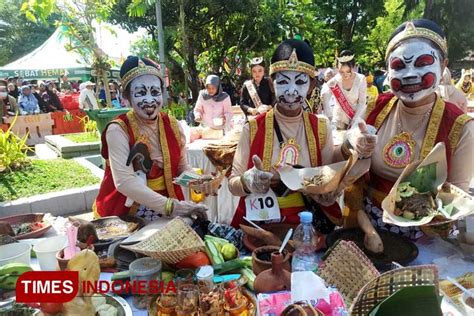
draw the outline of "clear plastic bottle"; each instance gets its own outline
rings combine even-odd
[[[303,271],[311,271],[316,272],[318,263],[318,257],[316,253],[317,237],[316,232],[312,224],[313,214],[309,212],[306,211],[299,213],[300,225],[296,229],[294,233],[293,239],[296,249],[293,254],[292,265],[292,272]]]

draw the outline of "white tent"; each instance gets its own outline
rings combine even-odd
[[[41,46],[25,56],[15,61],[0,68],[0,78],[17,76],[26,79],[50,79],[57,78],[63,73],[67,73],[71,79],[88,79],[91,75],[91,65],[86,61],[77,53],[73,51],[68,51],[66,47],[69,41],[62,33],[59,27]],[[130,42],[138,35],[130,34],[123,30],[115,26],[108,26],[108,28],[97,27],[98,40],[98,44],[100,48],[119,64],[130,54]],[[111,77],[118,77],[118,71],[111,71]],[[116,34],[115,35],[107,29],[112,28]]]

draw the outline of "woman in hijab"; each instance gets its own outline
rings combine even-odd
[[[40,112],[38,101],[35,96],[31,93],[31,89],[29,85],[25,85],[21,87],[21,91],[18,102],[20,115],[22,115],[39,114]]]
[[[230,130],[233,113],[232,112],[230,96],[225,92],[222,89],[219,77],[215,75],[209,75],[206,79],[206,89],[201,90],[194,110],[195,121],[200,123],[202,125],[218,130]]]

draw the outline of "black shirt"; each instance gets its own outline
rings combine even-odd
[[[36,98],[38,101],[39,109],[40,107],[41,111],[46,113],[47,112],[46,105],[45,101],[43,99],[38,92],[34,92],[33,94]]]
[[[259,97],[262,103],[266,105],[273,105],[275,101],[275,98],[272,86],[272,81],[268,78],[264,77],[259,84],[258,88],[252,79],[252,82],[256,89]],[[240,106],[243,112],[247,115],[249,108],[256,108],[251,98],[247,88],[245,84],[243,86],[241,98],[240,102]]]

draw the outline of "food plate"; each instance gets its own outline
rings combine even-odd
[[[440,289],[448,296],[449,296],[458,307],[462,307],[461,298],[463,293],[460,289],[447,280],[442,280],[439,284]],[[464,275],[455,279],[467,289],[474,289],[474,272],[464,274]]]
[[[114,306],[117,310],[117,316],[134,316],[131,308],[127,301],[121,297],[113,295],[105,294],[100,294],[106,297],[106,304]],[[37,308],[31,308],[29,312],[22,313],[21,311],[11,311],[6,315],[14,315],[43,316],[52,315],[50,314],[45,314]],[[54,316],[62,316],[64,313],[58,313]],[[6,306],[1,306],[6,308],[8,306],[4,305]],[[1,312],[0,314],[4,315]]]
[[[42,236],[52,227],[51,224],[43,221],[44,213],[33,213],[31,214],[27,214],[10,216],[8,217],[0,218],[0,221],[6,222],[12,226],[21,224],[30,223],[42,223],[43,227],[39,229],[25,233],[14,236],[17,240],[31,238],[37,238]]]
[[[242,293],[247,297],[248,301],[249,316],[256,316],[257,314],[257,303],[255,295],[245,288],[242,288]],[[154,295],[156,296],[153,296],[149,303],[148,308],[148,315],[150,316],[154,316],[158,314],[157,305],[157,303],[158,295]],[[228,313],[223,313],[224,316],[231,315]]]
[[[117,216],[108,216],[110,217],[105,217],[91,221],[95,228],[99,239],[102,242],[112,239],[125,238],[129,236],[134,232],[139,229],[146,225],[143,219],[136,217],[125,217],[121,218]]]
[[[361,229],[357,228],[352,228],[350,229],[340,229],[335,231],[328,235],[326,241],[328,248],[330,248],[336,241],[341,239],[344,240],[352,241],[362,250],[378,269],[383,270],[390,269],[392,262],[396,262],[402,265],[406,265],[415,259],[418,255],[418,248],[412,241],[402,236],[383,230],[377,230],[377,231],[381,238],[384,245],[384,254],[375,254],[364,248],[364,237],[365,235]]]

